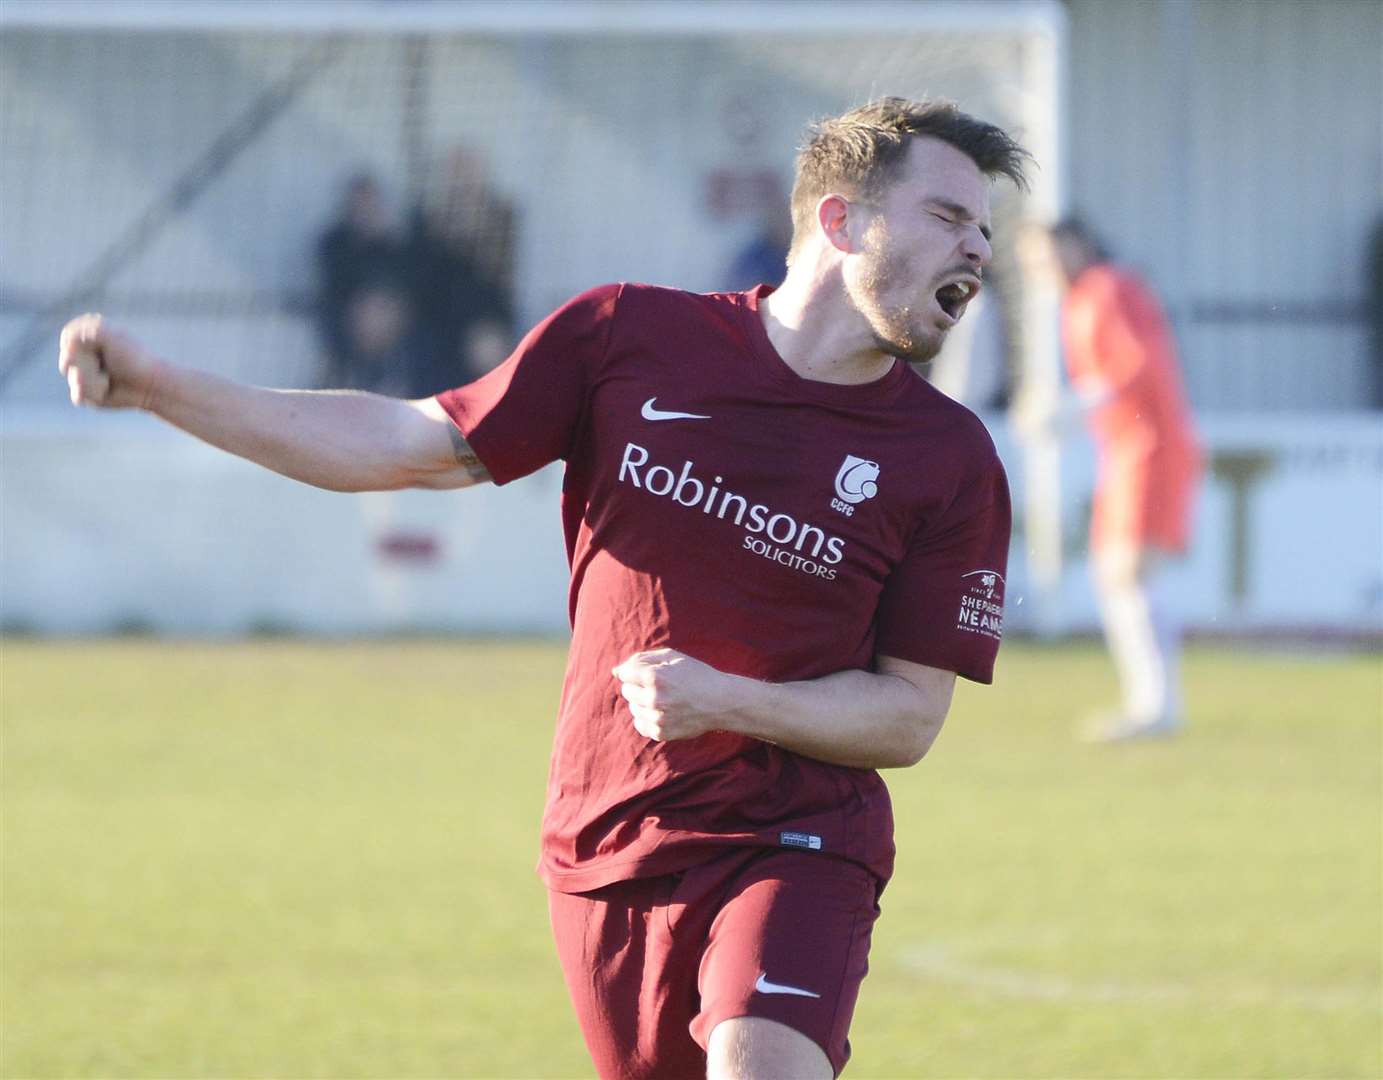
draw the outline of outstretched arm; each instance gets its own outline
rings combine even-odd
[[[888,656],[877,657],[876,672],[852,670],[800,682],[771,683],[730,675],[670,648],[636,653],[614,670],[638,731],[658,741],[690,738],[717,729],[751,736],[828,763],[861,768],[913,766],[930,750],[949,709],[956,674]]]
[[[204,441],[294,479],[323,488],[340,491],[388,490],[408,487],[458,488],[489,480],[490,475],[435,399],[408,401],[352,391],[284,391],[245,386],[211,374],[173,365],[154,356],[134,339],[114,329],[98,315],[83,315],[69,322],[61,333],[59,365],[75,405],[144,409]]]

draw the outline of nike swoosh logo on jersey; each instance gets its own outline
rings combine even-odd
[[[710,419],[711,416],[682,412],[659,410],[654,407],[656,396],[644,402],[641,411],[641,415],[645,420],[654,421],[682,419]]]
[[[784,994],[801,996],[813,998],[820,998],[820,994],[811,992],[806,990],[786,985],[770,983],[766,978],[766,974],[761,973],[755,985],[755,991],[766,994]]]

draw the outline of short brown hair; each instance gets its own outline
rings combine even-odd
[[[812,230],[818,200],[836,190],[867,198],[873,197],[890,182],[903,160],[912,137],[928,136],[942,140],[969,156],[987,177],[1004,176],[1025,191],[1028,187],[1025,166],[1032,156],[1002,129],[962,112],[953,100],[935,99],[912,101],[898,97],[885,97],[812,125],[808,140],[798,153],[791,205],[794,233],[789,260]]]

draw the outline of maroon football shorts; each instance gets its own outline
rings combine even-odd
[[[736,847],[681,873],[624,881],[580,894],[549,893],[550,912],[560,960],[586,1043],[603,1080],[700,1080],[705,1077],[707,1041],[718,1022],[737,1017],[759,1017],[780,1022],[812,1038],[825,1052],[838,1075],[849,1056],[848,1029],[866,966],[872,928],[878,913],[879,880],[856,863],[803,851]]]

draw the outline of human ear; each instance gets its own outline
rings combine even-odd
[[[819,200],[816,210],[818,223],[825,238],[837,250],[847,255],[855,250],[849,234],[851,203],[844,196],[837,194],[829,194]]]

